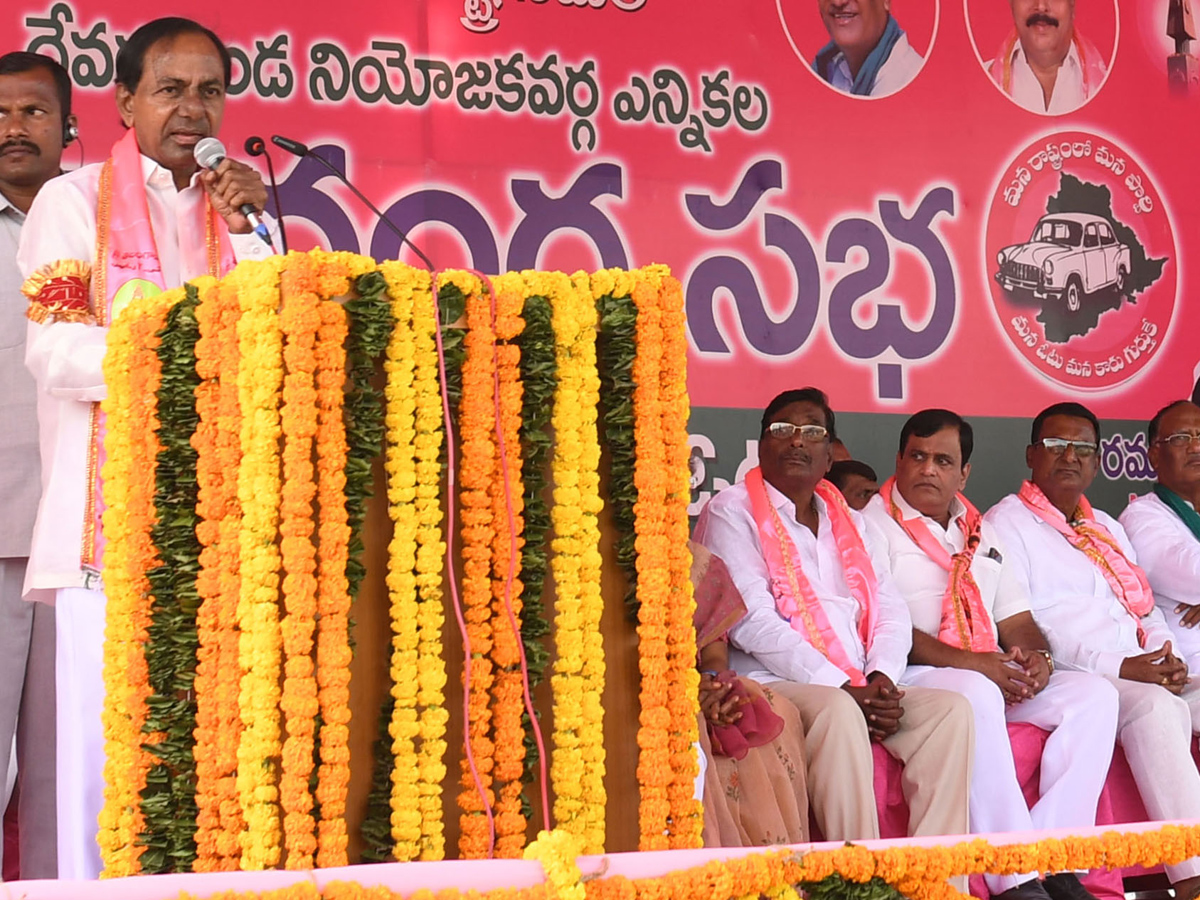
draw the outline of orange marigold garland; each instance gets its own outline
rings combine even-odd
[[[321,321],[316,348],[318,425],[317,438],[319,520],[317,665],[320,709],[322,720],[317,796],[322,810],[318,827],[318,867],[347,865],[346,799],[349,781],[350,663],[349,628],[350,596],[346,573],[349,554],[350,528],[348,523],[345,473],[348,449],[343,411],[346,361],[347,314],[342,304],[326,301],[319,304]]]
[[[110,390],[102,406],[106,418],[105,463],[102,469],[105,586],[107,600],[103,676],[105,691],[103,718],[105,741],[105,802],[100,815],[98,836],[105,878],[138,874],[143,848],[138,841],[143,825],[140,797],[152,759],[142,746],[150,684],[144,651],[152,602],[146,572],[160,564],[150,534],[155,518],[154,495],[157,452],[157,397],[161,368],[156,351],[168,308],[184,296],[182,288],[144,299],[128,309],[110,329],[103,374]]]
[[[636,460],[634,476],[638,499],[635,504],[639,658],[641,679],[638,780],[641,787],[639,814],[641,850],[668,849],[671,811],[670,789],[674,780],[670,741],[672,722],[670,707],[670,551],[664,508],[670,476],[666,469],[661,398],[663,346],[662,315],[657,293],[645,280],[636,281],[632,294],[637,314],[636,336],[637,352],[633,365]]]
[[[197,704],[195,739],[197,820],[195,836],[197,851],[194,872],[220,871],[223,860],[217,845],[220,821],[217,768],[214,761],[217,748],[217,684],[221,622],[218,616],[219,590],[219,522],[224,512],[225,472],[219,467],[216,448],[217,422],[220,401],[218,379],[223,343],[218,316],[218,291],[216,279],[206,277],[196,281],[200,301],[195,311],[201,337],[196,344],[196,370],[201,382],[196,389],[197,426],[191,442],[196,451],[197,501],[197,537],[202,547],[196,585],[201,602],[197,615],[198,646],[195,685]]]
[[[495,800],[491,787],[494,763],[489,698],[495,676],[490,656],[493,641],[491,567],[491,548],[494,532],[488,486],[498,477],[494,436],[494,333],[489,299],[476,277],[459,271],[445,274],[466,296],[465,359],[462,368],[462,398],[460,407],[461,463],[459,469],[463,573],[462,600],[469,651],[468,665],[463,668],[467,701],[465,740],[468,750],[463,760],[458,803],[461,810],[459,851],[462,858],[486,858],[492,846],[488,809]]]
[[[518,859],[525,844],[525,822],[521,797],[525,757],[525,731],[521,723],[524,710],[524,680],[521,666],[520,599],[523,587],[520,578],[520,554],[523,544],[523,488],[521,472],[520,432],[523,397],[520,370],[520,347],[514,342],[523,329],[524,282],[520,275],[508,275],[495,279],[496,389],[499,405],[494,413],[503,439],[504,457],[491,484],[491,503],[494,534],[492,549],[492,582],[494,635],[491,657],[496,670],[492,711],[494,729],[496,794],[496,857]]]
[[[309,785],[314,762],[314,722],[318,711],[317,688],[312,657],[316,615],[316,548],[313,542],[313,502],[316,492],[312,454],[317,425],[316,392],[314,386],[316,363],[314,347],[320,319],[317,283],[309,256],[290,256],[281,278],[284,375],[281,420],[284,441],[280,523],[283,593],[286,615],[281,624],[285,661],[281,705],[287,737],[283,747],[280,796],[283,817],[287,868],[312,869],[317,842],[314,833],[313,800]]]
[[[640,273],[657,292],[661,312],[662,358],[660,372],[660,401],[666,482],[663,515],[668,552],[669,602],[667,623],[669,656],[668,704],[671,716],[670,747],[673,780],[670,788],[672,849],[701,847],[702,805],[693,797],[697,768],[699,674],[697,670],[694,619],[695,605],[691,575],[690,530],[687,509],[690,499],[688,425],[690,405],[687,389],[687,344],[682,290],[679,283],[664,266],[652,266]]]
[[[238,497],[238,474],[242,461],[241,438],[242,418],[239,387],[240,351],[238,328],[241,312],[236,279],[226,278],[219,283],[216,298],[217,331],[221,339],[218,367],[218,404],[215,441],[216,468],[225,474],[217,504],[216,552],[208,562],[216,571],[215,617],[222,626],[217,639],[215,749],[213,760],[220,824],[215,841],[221,871],[240,868],[242,833],[245,827],[237,778],[242,726],[240,711],[240,635],[237,624],[241,589],[241,507]]]

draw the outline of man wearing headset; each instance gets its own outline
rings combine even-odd
[[[16,258],[19,235],[30,205],[43,184],[60,173],[61,151],[77,137],[76,119],[72,112],[69,73],[49,57],[18,51],[0,56],[0,508],[5,512],[0,518],[0,784],[8,774],[15,733],[18,760],[20,876],[24,879],[56,878],[54,607],[22,600],[22,587],[40,491],[35,382],[24,364],[26,326],[25,305]]]

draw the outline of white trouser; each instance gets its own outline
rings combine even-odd
[[[1200,819],[1200,774],[1191,753],[1192,734],[1200,729],[1200,686],[1194,675],[1179,698],[1159,685],[1112,678],[1120,697],[1118,735],[1147,813],[1152,820]],[[1194,857],[1178,865],[1164,867],[1172,882],[1200,875],[1200,858]]]
[[[994,682],[976,671],[911,665],[903,675],[903,683],[956,691],[969,699],[975,716],[976,744],[970,795],[971,830],[976,833],[1011,832],[1094,825],[1098,800],[1107,776],[1117,730],[1118,696],[1105,678],[1077,672],[1055,672],[1044,690],[1034,697],[1006,709],[1002,692]],[[1028,723],[1051,732],[1041,759],[1040,798],[1031,811],[1027,806],[1018,781],[1006,724],[1010,722]],[[1035,873],[1006,876],[984,876],[990,893],[995,895],[1032,878]]]
[[[58,878],[66,880],[96,879],[101,871],[100,851],[97,842],[98,818],[103,806],[105,753],[102,717],[104,700],[103,657],[105,622],[105,596],[103,592],[76,588],[63,588],[56,592],[57,788]]]

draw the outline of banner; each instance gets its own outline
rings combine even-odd
[[[962,0],[891,0],[889,23],[884,0],[762,0],[741,3],[665,0],[351,0],[321,7],[180,3],[171,10],[211,26],[231,46],[235,68],[221,136],[235,157],[247,136],[282,134],[302,142],[343,171],[440,267],[576,269],[668,263],[685,285],[695,442],[708,463],[700,491],[733,479],[757,430],[749,413],[789,386],[820,385],[854,428],[849,448],[888,475],[901,417],[929,405],[949,407],[975,420],[998,420],[1015,449],[980,446],[975,481],[991,497],[1016,489],[1031,417],[1050,402],[1076,398],[1118,426],[1098,488],[1118,511],[1145,454],[1134,432],[1163,404],[1190,394],[1200,358],[1189,260],[1200,251],[1199,172],[1194,151],[1200,136],[1200,86],[1186,36],[1197,32],[1185,3],[1172,0]],[[114,50],[151,13],[129,0],[16,1],[3,16],[7,48],[28,48],[63,60],[73,77],[86,163],[101,160],[121,131],[113,100]],[[320,164],[273,148],[282,210],[293,248],[322,246],[420,262]],[[1038,64],[1059,51],[1062,64],[1052,91],[1037,79]],[[850,62],[885,23],[882,38],[852,71]]]

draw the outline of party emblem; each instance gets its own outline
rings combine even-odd
[[[1162,346],[1176,307],[1175,241],[1164,202],[1148,176],[1129,153],[1096,135],[1073,131],[1051,134],[1026,147],[1005,171],[991,203],[985,238],[991,296],[1001,329],[1025,361],[1054,382],[1076,389],[1109,389],[1128,382],[1154,359]]]

